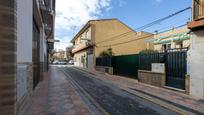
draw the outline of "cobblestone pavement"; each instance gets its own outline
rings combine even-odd
[[[51,67],[50,72],[49,70],[48,75],[46,75],[44,79],[39,85],[35,91],[33,95],[34,95],[33,102],[32,106],[29,112],[29,115],[90,115],[91,113],[86,105],[79,95],[78,95],[76,91],[69,81],[66,78],[62,72],[57,69],[57,67]]]
[[[196,114],[204,114],[204,100],[197,99],[183,93],[182,93],[164,88],[157,87],[150,85],[138,82],[137,80],[115,75],[110,75],[102,72],[94,71],[92,69],[92,71],[82,68],[77,67],[76,69],[79,69],[86,72],[89,72],[94,75],[92,76],[104,81],[108,81],[120,86],[127,87],[127,88],[135,90],[158,98],[161,99],[167,100],[168,102],[177,104],[177,106],[182,106],[185,108],[190,109],[190,111],[194,111],[198,113]]]
[[[161,115],[177,115],[178,113],[162,107],[149,101],[131,94],[126,92],[122,90],[118,87],[117,86],[110,83],[107,83],[102,80],[97,79],[93,77],[89,74],[78,70],[71,67],[64,67],[66,68],[61,68],[69,79],[71,79],[75,82],[86,92],[87,92],[89,96],[88,96],[90,100],[94,100],[93,104],[97,103],[97,108],[101,108],[103,113],[106,113],[112,115]]]

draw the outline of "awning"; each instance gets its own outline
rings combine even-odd
[[[178,41],[180,41],[188,39],[190,39],[190,37],[189,32],[191,31],[186,31],[188,32],[185,32],[174,34],[167,36],[163,36],[159,38],[155,38],[153,41],[154,44],[161,44],[170,42],[175,41],[173,42]]]

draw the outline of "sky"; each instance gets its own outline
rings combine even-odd
[[[55,30],[55,39],[60,40],[60,42],[54,44],[56,50],[62,49],[63,51],[67,47],[71,45],[70,41],[79,30],[85,25],[88,20],[95,19],[103,19],[116,18],[120,20],[130,27],[134,29],[142,26],[149,23],[161,18],[165,17],[187,7],[191,6],[191,0],[56,0],[56,7]],[[177,27],[177,26],[185,24],[191,17],[191,12],[192,11],[188,10],[174,17],[164,21],[142,31],[145,31],[153,33],[156,30],[160,32],[161,31],[167,30],[173,27]],[[141,30],[136,30],[139,31]]]

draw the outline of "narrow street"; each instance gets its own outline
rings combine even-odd
[[[204,115],[204,72],[202,68],[204,68],[204,0],[177,0],[176,2],[172,0],[150,0],[148,1],[136,0],[73,0],[35,0],[0,0],[0,115]]]
[[[153,103],[130,94],[122,90],[116,86],[112,84],[104,82],[104,81],[94,78],[91,74],[82,72],[72,67],[59,67],[53,66],[52,69],[56,70],[61,71],[66,75],[67,79],[67,80],[72,82],[72,85],[78,89],[77,91],[78,93],[82,98],[82,99],[86,100],[87,104],[92,110],[97,111],[98,111],[103,114],[120,115],[156,115],[160,114],[165,115],[173,115],[178,113],[173,112]],[[92,109],[95,108],[96,110]]]

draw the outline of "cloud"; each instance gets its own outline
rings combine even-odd
[[[71,38],[69,37],[62,37],[64,38],[55,37],[55,39],[60,40],[60,42],[56,42],[55,45],[55,49],[60,50],[65,50],[65,48],[72,45],[72,43],[70,43],[69,39]],[[56,46],[57,46],[57,47],[56,48]]]
[[[108,9],[110,5],[110,0],[72,0],[70,3],[70,0],[57,0],[56,3],[56,8],[57,12],[56,19],[56,28],[66,29],[69,30],[74,26],[81,26],[87,22],[87,21],[91,19],[97,19],[103,9]]]
[[[80,28],[89,20],[91,19],[95,19],[99,18],[102,14],[103,9],[105,11],[111,10],[109,9],[111,8],[110,6],[111,0],[71,0],[73,1],[67,0],[56,0],[56,23],[55,21],[56,34],[63,34],[58,32],[61,32],[61,30],[65,30],[68,32],[73,32],[74,29],[78,30]],[[72,39],[65,36],[58,36],[59,40],[61,38],[66,38],[68,39],[64,41],[70,41],[68,40]],[[55,45],[57,49],[60,43],[58,43]],[[62,46],[61,44],[60,47]]]

